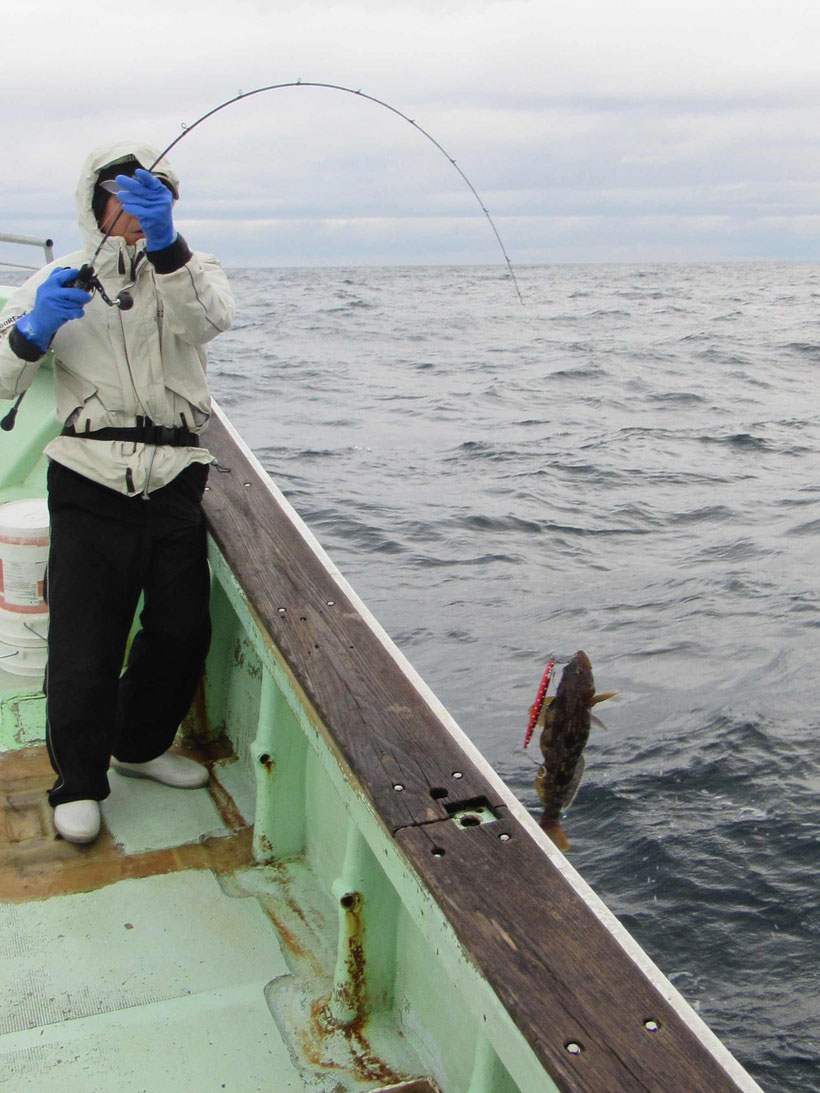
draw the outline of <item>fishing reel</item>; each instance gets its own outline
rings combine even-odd
[[[109,297],[95,272],[92,264],[86,263],[80,269],[76,278],[72,281],[67,283],[67,287],[75,287],[90,293],[96,291],[109,307],[116,307],[123,311],[128,311],[133,307],[134,301],[132,295],[126,290],[120,291],[114,301]],[[0,421],[0,430],[7,432],[11,431],[14,427],[18,410],[26,392],[24,391],[17,399],[8,413]]]
[[[126,290],[120,291],[114,300],[110,299],[95,272],[93,265],[87,263],[82,266],[73,282],[69,282],[69,287],[74,287],[90,293],[98,292],[103,301],[110,307],[116,307],[123,311],[129,310],[133,307],[134,301],[132,295]]]

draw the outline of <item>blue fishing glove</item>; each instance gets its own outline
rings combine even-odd
[[[125,211],[138,219],[146,240],[146,250],[151,251],[163,250],[173,243],[177,236],[172,219],[173,196],[170,190],[157,178],[142,168],[138,168],[133,178],[125,175],[118,175],[115,180],[120,188],[117,195]]]
[[[58,329],[68,321],[82,317],[85,307],[92,298],[89,293],[66,284],[75,280],[79,271],[75,269],[59,268],[52,271],[47,280],[38,287],[33,309],[17,321],[16,326],[21,334],[45,353]]]

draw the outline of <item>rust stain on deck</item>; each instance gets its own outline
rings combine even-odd
[[[345,1070],[353,1073],[358,1080],[382,1084],[387,1083],[398,1085],[407,1081],[410,1076],[396,1071],[374,1051],[365,1033],[363,1021],[350,1024],[342,1024],[331,1015],[331,997],[315,1000],[311,1006],[309,1027],[296,1032],[299,1046],[306,1061],[314,1068],[325,1070]],[[339,1041],[344,1043],[345,1051],[339,1052]]]
[[[304,908],[293,892],[293,879],[286,863],[271,860],[262,867],[274,876],[268,897],[262,900],[262,905],[277,931],[291,959],[292,967],[301,968],[300,975],[309,978],[320,978],[325,970],[317,954],[317,947],[320,943],[320,936],[326,926],[323,920],[312,924]]]

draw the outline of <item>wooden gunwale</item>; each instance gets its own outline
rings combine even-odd
[[[464,949],[495,992],[559,1089],[570,1091],[656,1090],[706,1093],[759,1088],[665,983],[658,985],[603,920],[593,900],[586,900],[521,819],[521,807],[485,772],[402,665],[401,658],[374,627],[265,475],[217,409],[204,438],[223,472],[212,471],[204,505],[212,535],[257,616],[291,670],[362,791],[405,860],[436,899]],[[493,822],[463,829],[451,819],[451,810],[484,801],[498,817]]]

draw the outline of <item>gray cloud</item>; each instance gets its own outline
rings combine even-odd
[[[43,0],[34,14],[18,8],[7,14],[6,41],[38,39],[37,69],[22,49],[3,60],[8,86],[15,87],[14,110],[4,119],[5,157],[0,179],[4,229],[48,232],[66,249],[74,245],[73,192],[77,170],[90,145],[131,134],[165,145],[196,117],[239,90],[300,77],[360,88],[393,104],[426,127],[466,171],[497,223],[513,260],[524,262],[618,258],[806,257],[816,253],[820,163],[818,47],[820,43],[820,6],[799,0],[762,1],[753,7],[735,0],[628,0],[616,5],[607,0],[492,0],[469,4],[348,2],[270,5],[241,0],[230,7],[203,0],[196,21],[172,4],[143,0],[136,38],[130,12],[106,8],[93,35],[76,25],[73,13],[54,0]],[[405,121],[355,96],[303,87],[247,99],[209,120],[179,144],[172,157],[184,180],[178,220],[195,243],[236,262],[496,261],[496,244],[475,200],[450,164]]]

